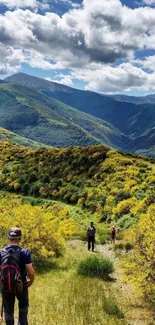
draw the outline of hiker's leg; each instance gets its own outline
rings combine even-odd
[[[88,238],[88,250],[90,250],[91,242],[91,240],[89,236]]]
[[[5,319],[6,325],[14,325],[14,309],[15,299],[15,295],[12,293],[6,293],[8,292],[2,294],[2,296],[4,309]]]
[[[28,312],[28,304],[29,306],[28,297],[28,289],[29,288],[25,287],[22,292],[19,292],[15,295],[17,295],[17,298],[19,302],[19,312],[18,325],[28,325],[28,318],[27,320]]]
[[[94,251],[95,238],[92,238],[92,251]]]

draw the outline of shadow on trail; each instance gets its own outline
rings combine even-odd
[[[55,270],[60,270],[63,268],[59,265],[58,261],[52,260],[54,261],[50,260],[47,260],[49,261],[44,261],[36,262],[35,264],[35,268],[38,274],[45,274]]]

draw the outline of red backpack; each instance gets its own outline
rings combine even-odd
[[[23,284],[21,279],[20,266],[20,259],[21,249],[20,247],[16,248],[10,247],[9,246],[4,248],[1,251],[1,277],[0,282],[1,280],[1,286],[3,291],[12,292],[16,293],[14,292],[18,291],[21,292],[23,289]]]

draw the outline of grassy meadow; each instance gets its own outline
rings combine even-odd
[[[86,244],[78,240],[68,241],[64,256],[57,259],[54,258],[36,268],[37,273],[35,281],[30,291],[29,324],[34,325],[48,324],[51,325],[89,325],[126,325],[130,324],[145,325],[151,324],[152,319],[151,314],[145,303],[140,293],[131,285],[122,284],[120,277],[119,262],[111,249],[109,258],[114,262],[115,268],[115,273],[111,276],[111,280],[108,281],[98,278],[85,277],[77,275],[77,267],[80,261],[88,257],[96,256],[101,258],[106,253],[101,245],[97,246],[94,253],[88,252]],[[17,320],[17,305],[15,316]]]
[[[55,325],[143,325],[153,325],[150,307],[155,307],[155,277],[154,266],[155,244],[154,240],[155,226],[155,174],[154,161],[140,157],[124,154],[103,146],[75,147],[61,150],[57,149],[32,149],[18,146],[6,141],[1,141],[0,150],[0,247],[5,246],[7,239],[7,231],[12,225],[21,227],[23,234],[21,245],[31,250],[36,271],[36,280],[30,291],[29,325],[36,325],[44,324]],[[96,244],[96,253],[87,252],[86,242],[86,229],[90,220],[94,220],[97,231]],[[116,271],[104,280],[103,271],[95,260],[89,261],[92,256],[100,260],[108,256],[114,265]],[[93,276],[87,271],[80,275],[79,268],[80,262],[84,260],[87,268],[90,263],[98,267]],[[114,224],[117,229],[117,241],[115,247],[109,244],[110,227]]]

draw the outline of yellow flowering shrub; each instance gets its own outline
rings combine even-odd
[[[65,219],[68,213],[67,209],[63,209],[56,205],[48,207],[44,206],[32,206],[28,203],[21,204],[21,201],[15,197],[10,196],[5,198],[1,199],[0,204],[0,212],[1,216],[0,221],[0,241],[1,247],[7,243],[7,234],[10,227],[16,226],[20,227],[22,231],[23,237],[22,235],[21,246],[29,249],[32,253],[34,259],[39,260],[48,258],[54,255],[59,255],[63,252],[65,245],[65,239],[70,239],[73,235],[77,233],[77,229],[74,220],[71,218]]]
[[[134,238],[134,242],[135,248],[131,255],[128,256],[123,263],[125,270],[125,272],[130,279],[141,287],[145,293],[149,293],[155,291],[155,259],[154,261],[155,255],[155,204],[153,204],[148,208],[148,212],[146,214],[142,214],[140,218],[139,217],[139,222],[134,232],[134,236],[131,237]]]

